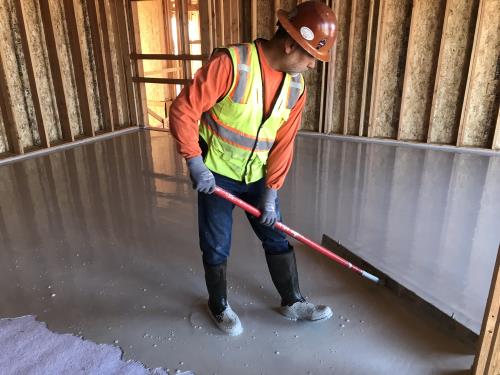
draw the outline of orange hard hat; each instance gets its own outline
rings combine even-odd
[[[305,50],[314,57],[325,62],[329,61],[329,51],[335,42],[337,31],[337,20],[334,11],[325,4],[318,1],[307,1],[298,5],[292,10],[288,12],[282,9],[278,10],[277,14],[279,22],[291,37]]]

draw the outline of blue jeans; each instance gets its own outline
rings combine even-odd
[[[203,260],[206,264],[214,266],[225,262],[230,253],[232,226],[233,221],[232,214],[234,204],[213,194],[198,193],[198,218],[200,247],[203,254]],[[224,176],[214,173],[216,185],[254,206],[257,206],[261,196],[265,189],[265,178],[249,184],[233,180]],[[254,217],[247,213],[247,217],[255,233],[260,240],[266,253],[275,254],[289,252],[292,248],[284,234],[272,228],[259,223]],[[278,218],[281,222],[281,215],[279,209],[279,202],[277,197],[276,206]]]

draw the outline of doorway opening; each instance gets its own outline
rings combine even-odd
[[[242,27],[245,15],[250,12],[250,5],[242,0],[131,0],[132,19],[135,42],[135,51],[130,55],[136,66],[136,75],[133,80],[139,85],[144,125],[150,127],[168,129],[168,114],[171,103],[186,84],[190,83],[195,72],[207,61],[214,47],[232,44],[250,39],[250,27]]]

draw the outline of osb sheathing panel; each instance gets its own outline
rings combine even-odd
[[[427,137],[429,120],[432,103],[435,73],[439,52],[442,16],[445,8],[445,0],[415,0],[413,6],[407,56],[398,136],[400,140],[426,141]]]
[[[477,11],[478,0],[448,0],[441,40],[441,47],[436,75],[433,103],[430,119],[428,141],[432,143],[451,144],[456,143],[464,94],[470,55],[474,32],[474,10]]]
[[[165,53],[165,41],[164,36],[165,32],[162,6],[161,2],[137,2],[137,11],[140,27],[140,39],[141,53]],[[147,100],[159,101],[164,100],[165,96],[165,85],[145,83]],[[166,63],[160,60],[143,60],[144,75],[152,77],[167,77],[163,74],[151,74],[148,72],[158,71],[165,67]],[[164,107],[160,105],[156,105],[148,104],[150,109],[162,116],[164,115]],[[152,124],[159,123],[156,119],[149,117]],[[180,78],[184,78],[181,73]]]
[[[370,0],[357,0],[354,18],[354,33],[350,42],[352,50],[351,59],[350,83],[348,95],[349,104],[347,116],[347,121],[346,134],[355,135],[359,134],[359,126],[361,106],[365,57],[368,21],[370,4]]]
[[[108,69],[106,61],[106,55],[109,51],[109,46],[106,50],[106,45],[104,41],[103,34],[103,25],[101,17],[100,8],[99,2],[95,0],[85,0],[88,2],[92,1],[95,5],[95,9],[97,16],[97,21],[98,27],[97,34],[99,38],[99,41],[102,55],[99,58],[101,62],[102,69],[102,73],[107,81],[104,85],[105,90],[104,94],[98,94],[100,95],[104,95],[105,104],[108,108],[109,115],[109,122],[114,121],[112,117],[113,115],[113,110],[110,102],[111,98],[110,90],[110,85],[111,81],[108,81],[110,76],[114,86],[116,84],[114,81],[113,72],[108,72]],[[93,57],[92,62],[96,68],[96,79],[99,80],[99,74],[97,69],[96,60],[97,56],[93,50],[94,59]],[[101,112],[103,122],[100,130],[111,127],[111,124],[104,124],[104,115],[102,111]],[[100,101],[98,108],[103,107]],[[99,86],[96,86],[96,89],[99,93]],[[107,41],[109,45],[109,31]],[[95,32],[89,28],[91,33]],[[104,4],[107,0],[103,0]],[[116,97],[112,99],[116,101]],[[117,126],[116,122],[113,126]]]
[[[15,124],[20,137],[22,146],[29,148],[41,144],[34,112],[34,105],[28,79],[25,58],[20,38],[18,15],[15,10],[14,1],[21,1],[28,46],[38,94],[43,122],[51,143],[56,143],[62,138],[52,76],[49,64],[56,64],[56,61],[49,61],[44,28],[41,17],[40,0],[2,0],[0,4],[0,38],[2,45],[0,53],[8,79],[7,85],[12,103]],[[92,49],[89,19],[87,12],[88,0],[73,0],[77,28],[71,32],[76,32],[80,41],[84,71],[84,77],[75,77],[73,63],[69,47],[69,38],[64,9],[62,0],[43,0],[48,2],[52,27],[49,31],[54,37],[62,80],[63,92],[72,131],[75,136],[83,135],[78,96],[75,83],[77,79],[85,81],[89,103],[92,125],[96,131],[103,128],[100,110],[95,63],[96,57]],[[122,63],[117,55],[113,33],[109,33],[112,52],[113,75],[117,86],[117,96],[121,94],[121,88],[123,76],[123,69],[118,69],[118,65]],[[127,103],[118,100],[119,124],[128,124],[126,107]],[[3,128],[0,132],[0,152],[9,151]],[[105,0],[108,22],[111,21],[109,12],[110,0]]]
[[[484,147],[491,147],[497,119],[499,80],[500,28],[500,0],[482,0],[478,17],[471,66],[469,70],[468,85],[464,102],[461,127],[458,143],[461,146]]]
[[[127,115],[125,110],[127,103],[121,101],[121,99],[126,97],[124,77],[124,72],[121,66],[121,56],[118,56],[119,50],[119,40],[117,40],[115,35],[112,31],[116,20],[111,17],[110,1],[105,1],[106,15],[109,32],[108,33],[111,52],[112,68],[113,72],[110,73],[113,74],[118,105],[117,104],[118,114],[118,123],[121,124],[128,122]]]
[[[95,1],[93,0],[74,0],[76,21],[80,43],[82,59],[84,71],[84,77],[77,77],[80,79],[85,79],[85,84],[86,84],[91,120],[94,130],[98,130],[103,129],[103,120],[99,102],[99,93],[98,89],[96,68],[95,61],[96,57],[92,48],[92,39],[88,14],[87,9],[87,1]],[[76,88],[74,88],[72,93],[76,93]],[[79,133],[84,132],[81,129]],[[96,32],[94,29],[92,32]]]
[[[61,73],[63,83],[63,87],[65,99],[71,130],[74,135],[82,134],[81,126],[81,122],[75,87],[75,78],[73,74],[72,63],[69,48],[69,42],[66,29],[65,17],[64,17],[62,0],[49,0],[50,11],[53,29]],[[84,77],[75,77],[78,79],[82,79]]]
[[[303,74],[304,76],[305,82],[307,89],[307,94],[306,105],[303,112],[302,118],[301,129],[311,131],[318,131],[319,127],[319,107],[321,92],[320,88],[321,84],[320,74],[321,70],[320,64],[317,64],[316,70],[311,70]]]
[[[147,1],[136,3],[137,8],[138,22],[140,25],[140,45],[141,49],[140,53],[149,54],[154,54],[165,53],[165,41],[164,37],[165,31],[165,26],[163,18],[163,11],[161,2],[152,2]],[[145,72],[151,68],[145,62],[153,63],[154,61],[144,61],[144,66]],[[153,65],[152,69],[158,69],[161,65]]]
[[[411,16],[411,0],[382,0],[379,15],[378,31],[374,75],[374,84],[372,90],[372,99],[369,124],[369,137],[396,138],[398,126],[406,53],[407,40]]]
[[[351,5],[345,1],[338,1],[340,2],[333,7],[337,12],[337,28],[338,32],[337,36],[336,43],[333,90],[333,107],[324,109],[332,111],[331,122],[331,133],[338,134],[342,134],[344,121],[345,110],[346,80],[348,53],[349,34],[350,14]]]
[[[40,104],[40,108],[44,126],[47,132],[48,137],[51,142],[56,141],[61,138],[61,131],[58,125],[58,118],[57,109],[55,106],[55,100],[54,91],[51,82],[51,74],[48,62],[48,56],[44,40],[43,28],[41,25],[41,18],[38,0],[24,0],[22,4],[25,25],[32,65],[36,82],[36,87]]]
[[[257,0],[257,37],[259,38],[270,39],[274,32],[273,22],[275,17],[273,13],[274,9],[273,6],[273,2],[269,0]],[[289,8],[286,10],[290,10],[293,6]]]
[[[25,148],[30,147],[39,142],[39,138],[34,117],[33,103],[31,101],[29,95],[29,86],[25,63],[24,62],[16,14],[12,1],[18,0],[5,0],[0,2],[0,39],[2,42],[0,50],[1,61],[4,68],[6,77],[9,77],[7,83],[15,124],[18,130],[21,145]]]
[[[297,5],[298,2],[295,0],[278,0],[278,8],[288,10],[290,10]]]

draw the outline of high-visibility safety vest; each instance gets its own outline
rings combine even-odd
[[[263,99],[263,87],[258,52],[254,42],[232,46],[227,48],[232,60],[233,68],[233,81],[230,89],[224,98],[219,101],[209,110],[201,116],[199,131],[200,135],[208,145],[208,152],[205,158],[205,163],[209,169],[217,173],[235,180],[250,183],[257,181],[265,176],[267,158],[275,140],[277,131],[288,118],[291,110],[304,91],[304,79],[300,73],[294,76],[286,73],[270,115],[264,120]]]

